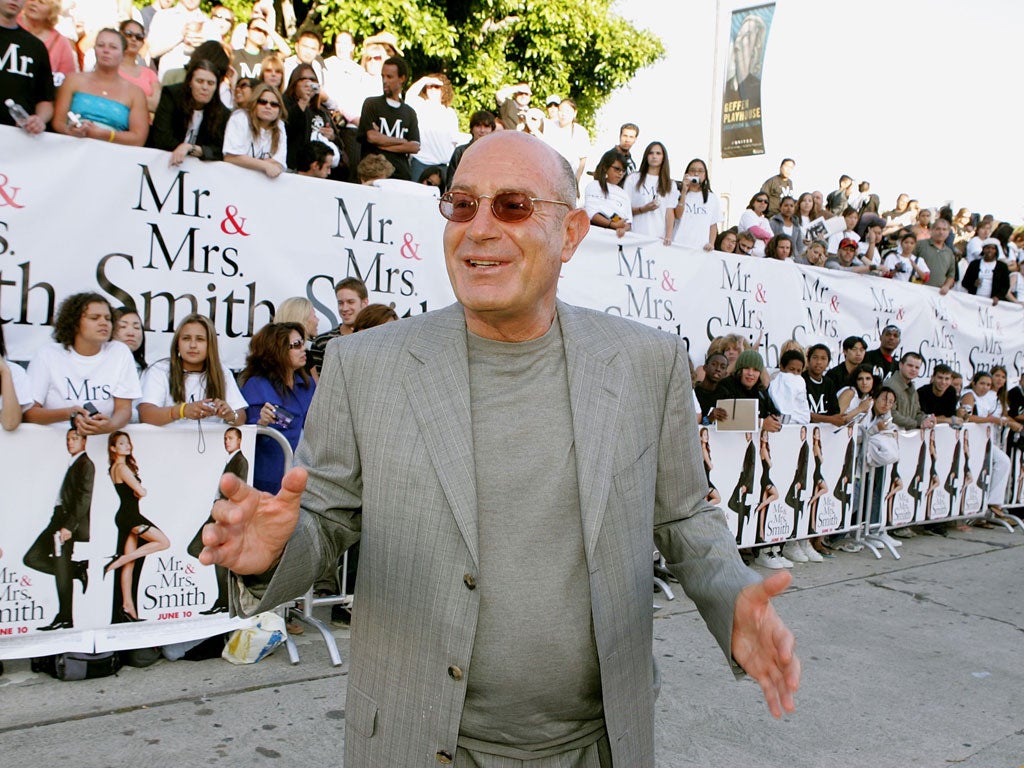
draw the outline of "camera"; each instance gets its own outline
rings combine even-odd
[[[295,415],[280,405],[274,406],[275,419],[271,424],[282,429],[287,429],[295,418]]]
[[[698,185],[700,184],[700,178],[696,176],[689,176],[691,177],[687,177],[687,181],[691,184]]]

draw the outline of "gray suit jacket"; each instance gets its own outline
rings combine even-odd
[[[304,592],[327,564],[361,535],[359,588],[352,623],[351,671],[346,708],[346,767],[435,765],[437,752],[455,753],[479,606],[477,520],[465,322],[461,306],[455,305],[331,343],[296,459],[311,472],[299,524],[266,589],[247,579],[261,599],[232,590],[235,607],[246,613],[265,610]],[[742,564],[722,513],[705,502],[706,483],[692,406],[687,352],[679,338],[629,321],[558,303],[567,362],[585,548],[590,575],[593,622],[600,664],[605,718],[615,766],[634,768],[653,766],[655,675],[652,659],[652,547],[657,544],[728,656],[735,594],[758,578]]]

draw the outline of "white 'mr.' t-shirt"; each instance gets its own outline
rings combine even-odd
[[[658,190],[658,175],[647,174],[642,180],[638,188],[639,173],[633,173],[628,176],[624,184],[625,191],[629,194],[632,208],[639,208],[654,200],[659,204],[657,209],[633,215],[632,232],[661,239],[665,238],[666,222],[666,208],[673,208],[678,204],[679,192],[674,183],[670,185],[670,189],[667,195],[659,195]]]
[[[277,126],[279,133],[278,148],[276,153],[271,153],[272,139],[270,131],[266,129],[261,129],[258,138],[254,139],[250,128],[248,114],[242,110],[236,110],[231,115],[225,127],[223,150],[224,155],[234,155],[247,156],[257,159],[273,159],[283,167],[287,166],[287,141],[284,123],[279,120]]]
[[[96,355],[84,356],[58,343],[52,343],[40,349],[29,365],[28,372],[33,400],[48,409],[67,408],[91,402],[101,414],[110,417],[114,412],[114,398],[133,400],[142,394],[134,358],[128,347],[119,341],[107,341]]]
[[[156,362],[145,371],[142,378],[142,396],[139,403],[146,403],[161,407],[168,407],[175,404],[171,396],[170,387],[170,361],[168,357]],[[184,372],[184,386],[186,402],[196,402],[206,399],[207,376],[205,372]],[[234,411],[249,405],[242,395],[231,372],[221,364],[222,372],[225,383],[225,393],[223,399]],[[220,417],[210,417],[205,421],[221,422]]]

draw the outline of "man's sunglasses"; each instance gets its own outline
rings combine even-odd
[[[439,199],[439,210],[443,217],[452,222],[463,223],[473,219],[479,208],[479,201],[485,198],[491,198],[490,211],[500,221],[511,223],[522,222],[534,214],[535,203],[548,203],[562,205],[571,208],[570,204],[562,201],[530,197],[523,192],[501,192],[494,195],[484,195],[476,196],[460,192],[448,192]]]

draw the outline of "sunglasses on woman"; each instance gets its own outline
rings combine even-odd
[[[475,196],[461,192],[448,192],[439,199],[439,209],[442,216],[449,221],[461,223],[473,220],[479,208],[479,201],[485,198],[491,198],[490,210],[497,220],[509,223],[517,223],[527,220],[534,212],[536,203],[548,203],[562,205],[571,208],[571,204],[561,201],[530,197],[524,192],[501,192],[494,195],[485,195]]]
[[[278,102],[261,98],[257,99],[256,103],[261,106],[271,106],[277,108],[281,107]]]

